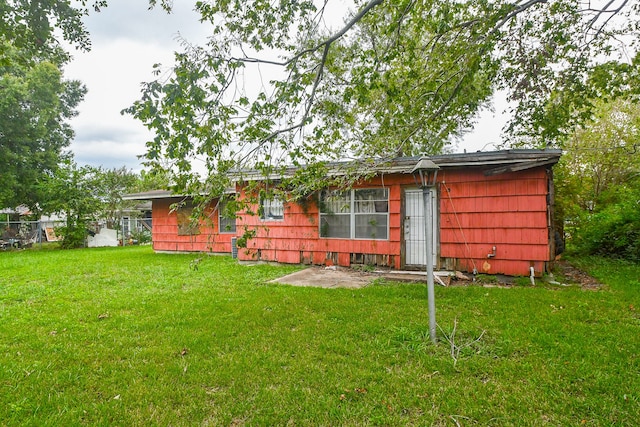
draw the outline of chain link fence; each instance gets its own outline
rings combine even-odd
[[[152,239],[151,231],[152,227],[151,218],[140,218],[122,217],[114,224],[108,224],[104,221],[98,221],[91,223],[86,232],[85,247],[114,246],[124,246],[150,243]],[[65,226],[65,221],[44,220],[40,221],[7,221],[0,221],[0,250],[20,249],[60,241],[60,237],[57,233],[57,228]]]
[[[9,249],[17,249],[25,247],[29,247],[35,244],[40,244],[50,241],[57,241],[58,239],[55,233],[56,228],[65,224],[59,221],[0,221],[0,249],[6,250]]]
[[[120,228],[123,239],[121,245],[147,244],[152,242],[152,222],[151,218],[134,218],[122,217],[120,223]]]

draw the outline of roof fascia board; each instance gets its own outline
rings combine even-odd
[[[514,172],[526,170],[544,166],[554,164],[558,161],[554,160],[541,160],[543,161],[538,161],[522,162],[510,165],[487,170],[484,173],[485,176],[491,176],[509,172]]]

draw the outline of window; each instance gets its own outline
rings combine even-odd
[[[388,239],[388,224],[389,220],[388,205],[388,188],[380,189],[356,189],[345,191],[335,191],[329,190],[323,191],[320,195],[320,236],[330,238],[370,239],[383,240]]]
[[[320,237],[343,238],[351,238],[351,191],[323,191],[320,196]]]
[[[200,235],[198,220],[192,218],[193,210],[193,204],[189,202],[185,204],[178,207],[176,212],[177,214],[178,236],[183,236]]]
[[[218,206],[219,233],[236,233],[236,220],[235,216],[232,218],[228,217],[233,213],[227,211],[227,207],[234,207],[229,205],[225,202],[220,202]]]
[[[283,202],[279,197],[274,197],[270,199],[266,198],[260,198],[260,219],[268,221],[279,221],[284,219],[284,209]]]

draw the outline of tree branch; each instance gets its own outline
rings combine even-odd
[[[549,0],[530,0],[517,7],[507,14],[504,18],[500,20],[492,30],[491,34],[495,33],[511,19],[520,13],[538,4],[545,3]]]
[[[260,63],[281,66],[287,66],[309,53],[315,52],[328,45],[332,44],[338,40],[343,36],[356,24],[372,9],[383,2],[385,0],[370,0],[370,2],[362,9],[341,29],[336,33],[327,39],[319,43],[314,46],[300,51],[293,56],[284,61],[276,61],[246,56],[243,58],[235,57],[231,57],[225,60],[250,63]],[[218,58],[222,60],[226,58]]]
[[[385,0],[370,0],[370,2],[363,8],[339,31],[321,43],[312,48],[306,49],[298,53],[288,60],[282,63],[278,63],[271,61],[264,61],[253,58],[248,62],[259,62],[285,66],[297,60],[307,53],[314,52],[323,47],[323,54],[317,66],[317,71],[313,86],[303,116],[300,121],[286,128],[278,129],[260,141],[259,146],[277,137],[277,136],[303,127],[308,119],[323,72],[331,45],[341,38],[367,14],[372,9],[383,2]]]
[[[629,0],[624,0],[620,6],[616,8],[609,10],[609,7],[613,4],[615,0],[610,0],[602,9],[595,11],[596,13],[589,23],[586,29],[592,29],[595,24],[602,15],[608,12],[610,15],[600,27],[593,36],[592,40],[594,40],[601,34],[604,29],[608,24],[627,4]]]

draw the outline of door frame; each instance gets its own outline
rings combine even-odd
[[[407,264],[407,242],[408,238],[405,226],[407,219],[407,193],[419,193],[421,202],[421,210],[424,211],[422,197],[422,191],[421,187],[410,186],[402,188],[401,213],[400,219],[401,239],[401,268],[409,270],[420,270],[426,268],[426,258],[423,264]],[[434,267],[440,269],[440,207],[438,186],[431,188],[432,206],[433,247]],[[420,239],[424,242],[424,236]]]

